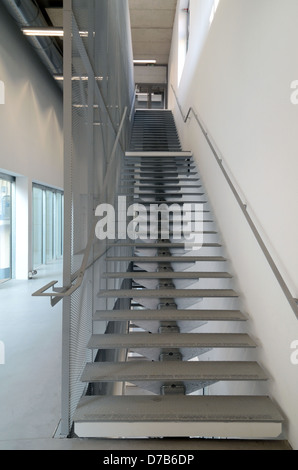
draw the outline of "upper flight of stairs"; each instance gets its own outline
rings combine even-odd
[[[131,141],[131,150],[136,151],[180,151],[181,148],[175,124],[172,113],[169,111],[136,111],[135,118]]]
[[[130,240],[111,243],[117,246],[118,253],[106,256],[106,270],[101,279],[109,287],[109,281],[117,279],[124,282],[122,289],[99,288],[98,299],[112,303],[115,308],[97,310],[93,316],[94,325],[109,325],[105,333],[91,335],[87,347],[97,354],[113,351],[125,351],[124,360],[87,363],[80,380],[87,384],[123,383],[123,394],[112,395],[88,394],[81,398],[74,417],[74,434],[79,437],[111,438],[171,437],[231,438],[242,439],[281,439],[284,419],[277,405],[264,393],[241,393],[221,394],[211,387],[217,384],[255,384],[257,390],[265,390],[264,386],[270,378],[258,362],[249,355],[258,348],[257,341],[244,331],[243,327],[249,319],[241,310],[239,296],[234,289],[228,261],[224,255],[216,225],[213,220],[192,156],[189,152],[182,152],[171,112],[165,111],[137,111],[130,149],[125,155],[121,192],[127,194],[131,203],[136,202],[148,208],[153,204],[175,204],[179,209],[184,203],[195,204],[203,223],[197,233],[201,241],[199,246],[183,238],[175,239],[175,215],[170,213],[168,232],[162,225],[162,210],[154,232],[146,221],[142,229],[148,235],[147,239]],[[118,325],[124,325],[126,333],[119,333]],[[131,249],[131,256],[123,255],[122,250]],[[222,351],[222,360],[218,354],[214,360],[211,354]],[[125,301],[125,307],[121,308],[121,299]],[[127,270],[120,269],[125,263]]]

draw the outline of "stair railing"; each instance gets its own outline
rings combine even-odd
[[[72,275],[71,282],[75,282],[71,286],[61,287],[54,287],[59,281],[53,281],[42,287],[31,295],[35,297],[50,297],[51,306],[53,307],[63,299],[63,298],[71,296],[82,284],[86,270],[92,266],[113,247],[109,247],[102,250],[96,255],[92,261],[88,263],[89,258],[95,235],[95,231],[97,220],[95,220],[92,226],[88,239],[87,245],[85,249],[81,266],[77,272]],[[101,200],[103,200],[106,190],[111,178],[111,171],[115,169],[115,160],[117,153],[117,149],[124,125],[127,115],[128,108],[125,107],[110,157],[105,176],[101,193]],[[48,292],[47,291],[52,288],[52,291]],[[134,107],[134,100],[132,105]]]
[[[185,124],[192,114],[200,128],[211,150],[213,155],[225,178],[235,198],[259,245],[266,259],[278,282],[289,304],[298,320],[298,299],[294,298],[270,253],[256,226],[248,212],[248,207],[242,200],[232,180],[224,166],[223,159],[218,154],[209,134],[203,125],[201,120],[193,107],[190,107],[186,115],[184,113],[173,85],[171,85],[178,107]]]

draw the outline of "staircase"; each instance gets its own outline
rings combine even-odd
[[[74,434],[79,437],[105,438],[184,437],[252,439],[281,439],[283,418],[278,408],[265,393],[236,393],[237,390],[246,390],[245,383],[251,383],[251,390],[263,390],[266,381],[270,379],[260,365],[252,358],[257,346],[256,341],[243,331],[248,318],[239,308],[240,299],[233,287],[233,279],[210,212],[191,153],[182,151],[172,115],[170,111],[137,111],[130,149],[126,154],[122,180],[122,193],[128,195],[131,203],[138,203],[149,209],[154,204],[163,205],[160,213],[151,225],[145,220],[139,227],[139,239],[115,242],[120,249],[131,249],[131,257],[120,254],[106,257],[106,271],[103,276],[108,286],[111,279],[117,279],[122,283],[123,289],[101,289],[98,295],[100,299],[107,299],[114,304],[114,309],[94,311],[94,324],[108,324],[105,334],[92,334],[87,348],[96,351],[96,356],[123,358],[114,362],[107,360],[87,364],[80,379],[89,385],[89,393],[81,398],[74,417]],[[186,204],[197,209],[188,214],[193,226],[186,225],[180,231],[182,223],[177,214]],[[239,385],[229,394],[216,393],[218,383]],[[118,385],[117,392],[104,395],[97,386],[103,384]],[[122,272],[112,269],[120,263],[129,267]],[[167,212],[165,205],[174,205],[177,212]],[[196,235],[194,240],[187,239],[194,231]],[[169,221],[168,229],[163,223]]]

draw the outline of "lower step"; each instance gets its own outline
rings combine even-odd
[[[269,439],[278,438],[282,432],[283,416],[268,397],[247,396],[169,396],[97,396],[81,398],[74,417],[74,431],[77,436],[83,438],[129,438],[152,437],[187,437],[218,438]]]

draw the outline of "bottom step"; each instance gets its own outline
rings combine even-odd
[[[261,396],[169,396],[97,396],[85,397],[81,399],[74,417],[74,431],[77,436],[83,438],[129,438],[152,437],[187,437],[218,438],[269,439],[277,438],[281,435],[283,418],[279,411],[268,397]]]

